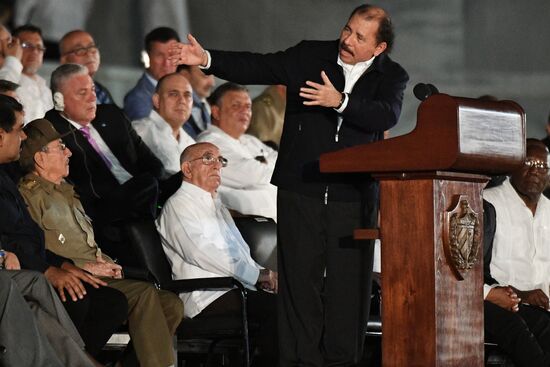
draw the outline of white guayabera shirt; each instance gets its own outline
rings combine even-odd
[[[171,265],[173,279],[185,279],[232,276],[242,282],[247,288],[255,290],[261,266],[252,259],[249,247],[242,237],[228,211],[218,199],[213,199],[210,193],[194,185],[184,181],[181,187],[166,203],[156,224],[162,240],[162,245]],[[196,291],[189,293],[185,293],[180,296],[184,303],[184,312],[186,317],[193,317],[218,298],[229,290],[218,291]]]
[[[550,282],[550,200],[541,195],[534,215],[517,193],[508,179],[501,185],[484,191],[483,197],[495,207],[497,221],[490,266],[491,276],[502,286],[510,285],[520,290],[526,290],[540,289],[548,295]],[[484,296],[486,297],[491,287],[484,285]]]

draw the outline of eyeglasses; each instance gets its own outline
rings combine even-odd
[[[88,46],[78,48],[67,52],[63,55],[74,54],[77,56],[84,56],[88,54],[89,53],[95,53],[97,52],[99,48],[97,45],[93,44]]]
[[[46,153],[55,148],[59,148],[55,150],[57,150],[61,152],[65,151],[67,148],[65,143],[62,142],[61,141],[57,147],[53,147],[43,146],[45,147],[41,148],[41,151]]]
[[[207,153],[201,157],[190,160],[188,161],[190,162],[198,160],[202,160],[203,165],[212,165],[216,163],[220,163],[222,167],[226,167],[228,164],[228,160],[222,156],[216,157],[212,154],[211,153]]]
[[[30,49],[28,50],[33,51],[35,50],[39,52],[45,52],[46,50],[46,48],[45,47],[41,45],[36,45],[28,42],[24,42],[20,44],[23,49]]]
[[[527,159],[524,163],[525,167],[529,168],[534,168],[541,171],[548,171],[549,167],[546,162],[541,161],[539,160],[531,159]]]

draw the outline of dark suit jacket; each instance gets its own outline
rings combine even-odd
[[[124,98],[124,111],[130,121],[131,121],[149,116],[152,109],[152,96],[154,93],[155,87],[147,77],[145,71],[134,88],[129,91]]]
[[[493,205],[487,201],[483,199],[483,208],[484,212],[483,216],[484,220],[483,247],[484,275],[484,283],[490,285],[499,283],[491,276],[490,268],[490,264],[492,259],[492,252],[494,237],[496,230],[496,211]]]
[[[27,207],[14,182],[5,171],[6,165],[0,165],[0,237],[1,247],[6,250],[16,254],[21,264],[22,268],[43,272],[51,265],[59,267],[64,261],[73,262],[69,260],[45,249],[45,241],[43,232],[39,226],[35,223],[28,212]]]
[[[78,193],[87,211],[92,210],[94,201],[104,198],[108,198],[113,190],[117,189],[120,185],[102,159],[88,142],[81,132],[75,129],[58,111],[51,110],[46,113],[45,118],[49,120],[60,134],[64,135],[63,140],[71,151],[69,179],[73,182]],[[96,119],[92,120],[92,124],[124,168],[134,177],[147,173],[158,179],[164,172],[162,163],[150,150],[133,129],[121,110],[114,105],[97,105]]]
[[[333,108],[304,106],[298,90],[309,80],[322,84],[321,71],[325,71],[328,77],[337,90],[343,91],[345,82],[342,68],[337,64],[338,52],[338,41],[303,41],[285,51],[265,55],[243,52],[211,51],[212,61],[211,67],[206,71],[224,79],[244,84],[283,84],[287,86],[287,101],[284,125],[278,159],[272,181],[278,187],[316,197],[322,198],[329,185],[329,198],[335,200],[354,201],[359,199],[361,190],[357,190],[358,183],[365,180],[354,175],[328,175],[320,173],[318,163],[320,154],[352,146],[374,142],[383,138],[383,132],[396,124],[400,114],[404,90],[408,79],[406,71],[384,54],[376,57],[373,64],[358,80],[349,96],[349,102],[342,115],[343,121],[339,134],[339,142],[335,141],[338,114]],[[372,185],[366,190],[371,192],[376,188]]]

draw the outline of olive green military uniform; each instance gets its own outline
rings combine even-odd
[[[101,255],[108,262],[114,261],[106,255],[102,253],[95,241],[91,221],[84,211],[81,203],[71,184],[64,182],[58,185],[48,181],[31,173],[25,176],[19,184],[19,189],[28,206],[32,217],[45,232],[46,246],[49,250],[72,260],[77,266],[82,267],[88,262],[95,262],[97,256]],[[128,309],[129,333],[133,342],[139,362],[142,367],[153,366],[168,366],[174,364],[173,351],[173,335],[183,316],[183,305],[179,297],[170,292],[156,290],[152,284],[135,280],[123,279],[102,278],[111,287],[123,292],[128,300]]]
[[[252,105],[252,116],[250,125],[246,133],[253,135],[263,142],[271,141],[275,143],[279,146],[283,127],[286,103],[285,99],[277,90],[277,86],[270,86],[259,96],[254,99]]]

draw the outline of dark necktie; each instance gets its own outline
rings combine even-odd
[[[204,102],[200,102],[199,107],[201,112],[202,124],[201,129],[203,130],[207,129],[211,122],[209,113]]]
[[[97,142],[91,135],[89,126],[85,126],[81,128],[80,127],[80,131],[89,143],[98,154],[105,163],[109,169],[112,167],[112,163],[109,160],[104,154],[99,147],[98,143]]]

